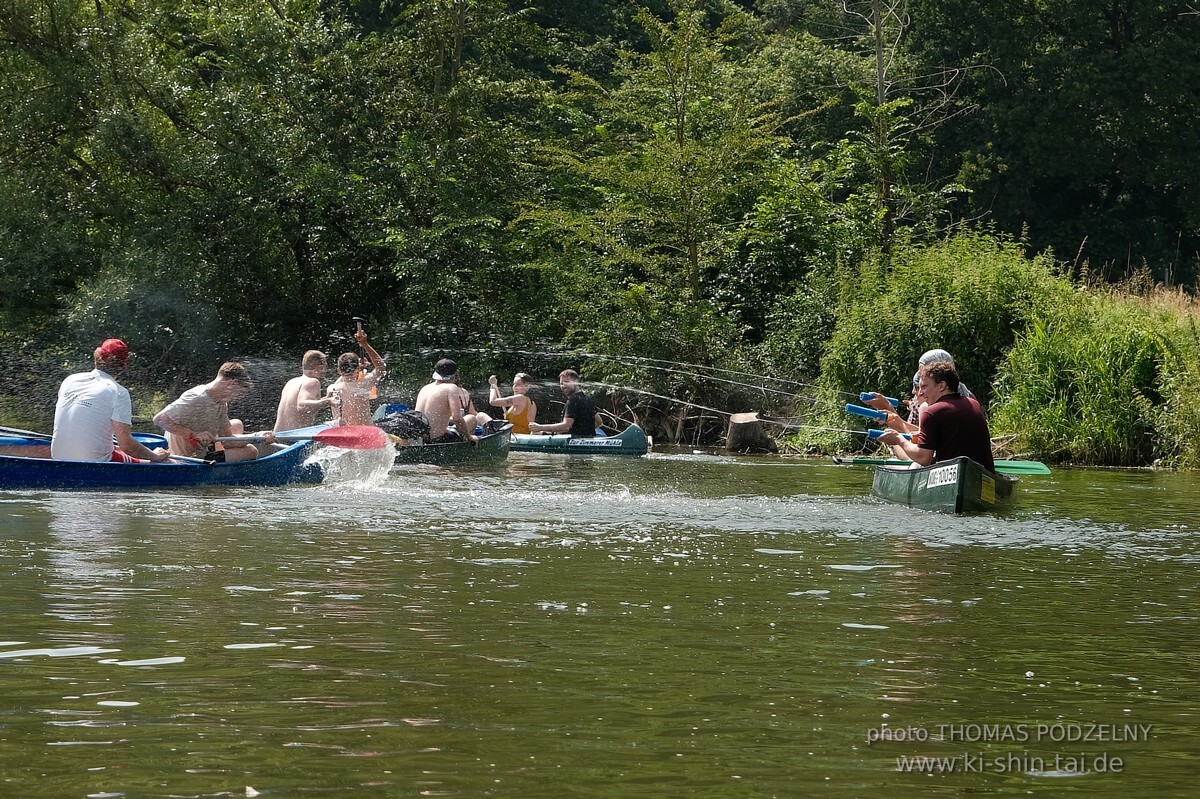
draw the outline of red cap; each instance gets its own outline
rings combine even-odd
[[[101,361],[125,365],[129,356],[129,349],[126,343],[119,339],[106,339],[96,351],[96,355]]]

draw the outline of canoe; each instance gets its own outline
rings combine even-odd
[[[0,436],[0,490],[40,488],[45,489],[112,489],[183,488],[197,486],[278,486],[290,483],[318,483],[324,476],[319,466],[305,462],[314,447],[311,441],[298,442],[252,461],[236,463],[204,463],[172,460],[162,463],[130,464],[49,459],[49,439],[44,437]],[[166,441],[160,436],[139,433],[134,436],[148,447],[165,447]]]
[[[621,433],[611,436],[598,436],[594,438],[572,438],[566,434],[512,434],[511,450],[515,452],[535,452],[598,455],[645,455],[649,448],[648,439],[643,429],[637,424],[632,424]]]
[[[509,453],[512,424],[501,420],[496,420],[490,423],[491,430],[483,431],[475,445],[463,441],[443,444],[430,444],[396,445],[395,465],[415,464],[448,465],[498,462],[506,459]]]
[[[996,472],[1001,474],[1016,475],[1047,475],[1052,474],[1050,468],[1040,461],[1018,460],[995,460]],[[900,466],[909,467],[912,462],[904,459],[875,457],[853,457],[833,456],[832,460],[835,464],[842,465]]]
[[[1003,509],[1011,505],[1016,478],[991,472],[977,462],[965,457],[961,457],[920,468],[911,468],[896,466],[876,466],[871,494],[884,500],[923,509],[949,513],[968,513]]]

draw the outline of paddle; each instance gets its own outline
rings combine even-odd
[[[1051,473],[1050,468],[1043,463],[1035,461],[1019,460],[995,460],[996,472],[1008,474],[1047,475]],[[847,457],[833,456],[834,463],[841,465],[867,465],[910,466],[913,462],[901,459],[874,457]]]
[[[391,442],[388,434],[380,428],[369,425],[357,425],[326,428],[318,431],[306,430],[282,431],[274,434],[275,440],[281,442],[297,442],[310,440],[345,449],[380,449],[388,446]],[[219,437],[215,440],[224,443],[228,442],[243,443],[258,443],[266,440],[266,436],[258,434]]]

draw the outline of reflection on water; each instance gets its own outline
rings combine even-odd
[[[1192,475],[1071,471],[1023,480],[1017,511],[1006,517],[950,517],[886,505],[868,497],[869,471],[810,462],[687,454],[615,459],[515,454],[504,464],[471,468],[388,468],[386,453],[357,452],[329,462],[332,480],[321,486],[116,494],[0,495],[6,624],[0,654],[6,689],[0,704],[0,766],[12,796],[305,795],[740,796],[994,794],[1059,796],[1069,784],[1096,796],[1189,796],[1198,758],[1195,558],[1200,530],[1200,487]],[[1116,742],[867,740],[869,730],[1042,723],[1151,724],[1150,740]],[[996,756],[1104,753],[1127,760],[1122,774],[1087,774],[1029,766],[1014,773],[957,769],[935,777],[897,773],[898,756],[957,756],[968,750]]]

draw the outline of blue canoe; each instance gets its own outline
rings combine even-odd
[[[592,438],[573,438],[566,434],[512,434],[510,448],[514,452],[536,452],[595,455],[645,455],[649,448],[649,441],[643,429],[638,424],[632,424],[621,433],[611,436],[599,436]]]
[[[252,461],[236,463],[209,463],[170,460],[164,463],[131,464],[59,460],[50,459],[48,437],[0,436],[0,490],[40,488],[45,489],[117,489],[172,488],[199,486],[278,486],[290,483],[318,483],[324,476],[319,466],[305,462],[314,447],[312,441],[301,441]],[[157,435],[137,433],[134,437],[150,448],[165,446],[165,439]]]

